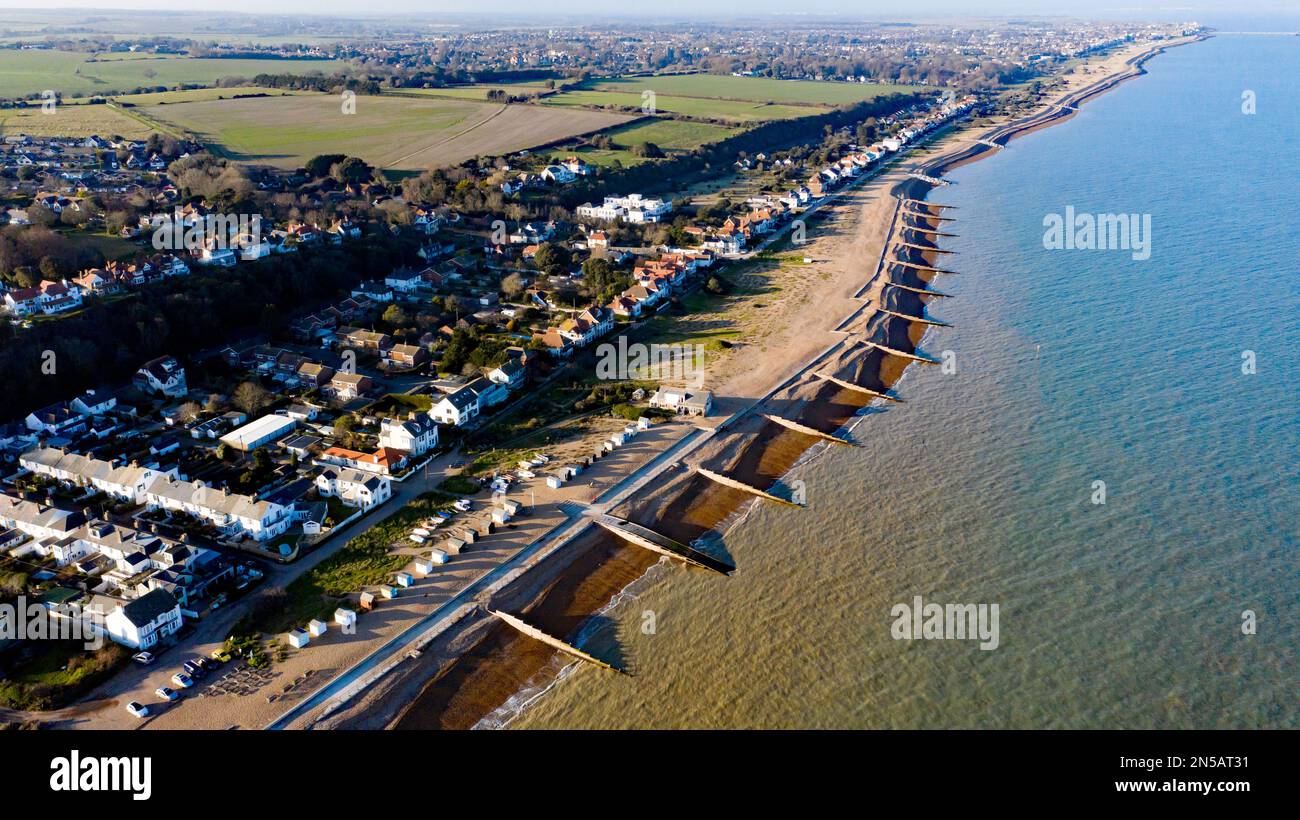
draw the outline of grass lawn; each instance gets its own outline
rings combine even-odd
[[[130,139],[145,139],[154,131],[151,127],[105,104],[71,104],[66,102],[55,107],[53,113],[46,114],[38,104],[27,108],[0,109],[0,130],[7,134],[25,134],[35,137],[83,137],[93,135],[110,136],[115,135]]]
[[[348,64],[340,60],[302,60],[226,59],[151,56],[146,59],[92,61],[93,55],[80,52],[38,49],[18,50],[7,49],[0,52],[0,97],[21,97],[50,89],[65,97],[120,93],[145,86],[197,83],[211,84],[223,77],[253,77],[258,74],[334,74]]]
[[[318,617],[326,620],[347,596],[385,582],[411,560],[410,556],[392,552],[390,548],[394,543],[405,542],[405,535],[420,521],[438,511],[450,508],[455,498],[437,492],[423,494],[383,521],[373,524],[288,586],[286,605],[283,611],[267,617],[257,628],[264,633],[279,633]]]
[[[916,87],[899,85],[774,79],[725,75],[692,74],[643,77],[624,77],[594,82],[593,87],[598,90],[633,92],[639,96],[643,90],[653,90],[656,95],[726,99],[759,102],[835,105],[856,103],[890,93],[914,91]]]

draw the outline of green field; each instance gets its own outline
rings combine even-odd
[[[482,101],[487,101],[489,91],[500,90],[510,95],[525,96],[540,94],[549,90],[541,82],[520,82],[516,83],[479,84],[438,88],[398,88],[391,91],[393,95],[423,96]]]
[[[774,104],[758,102],[661,95],[656,94],[652,101],[657,110],[703,119],[719,120],[741,124],[758,123],[774,120],[811,116],[828,111],[829,107]],[[640,110],[647,101],[640,92],[619,91],[578,90],[565,92],[546,98],[541,104],[555,106],[612,106]]]
[[[890,93],[917,90],[911,86],[789,80],[723,75],[692,74],[618,78],[593,82],[595,90],[630,92],[640,96],[644,90],[650,90],[660,97],[690,97],[761,102],[824,105],[852,104]]]
[[[314,93],[310,92],[262,87],[240,87],[229,87],[205,88],[150,93],[117,95],[112,98],[115,102],[127,105],[142,106],[161,104],[170,104],[234,98],[260,94],[268,96],[287,96]]]
[[[52,114],[45,114],[39,105],[23,109],[0,109],[0,131],[6,134],[25,134],[35,137],[54,137],[119,136],[129,139],[144,139],[155,129],[107,105],[69,104],[57,105]]]
[[[442,98],[419,99],[391,96],[357,96],[355,114],[343,114],[339,98],[331,94],[303,94],[298,96],[216,100],[144,106],[136,109],[170,127],[188,132],[224,156],[237,160],[286,168],[300,167],[313,155],[340,152],[359,157],[381,169],[416,170],[458,163],[478,155],[501,155],[624,123],[627,117],[602,112],[560,110],[524,105],[507,106]]]
[[[587,162],[598,165],[610,165],[616,160],[625,166],[648,161],[631,153],[630,148],[644,142],[655,143],[668,154],[693,150],[705,144],[716,142],[740,132],[740,128],[730,127],[690,121],[661,119],[650,119],[605,131],[614,148],[608,149],[583,148],[576,150],[557,151],[553,156],[560,157],[577,154]]]
[[[179,84],[211,84],[223,77],[252,77],[260,73],[331,74],[346,66],[344,61],[324,60],[224,59],[149,56],[149,58],[92,60],[94,54],[48,50],[0,50],[0,97],[11,98],[53,90],[66,97],[127,92],[142,86],[171,86]]]

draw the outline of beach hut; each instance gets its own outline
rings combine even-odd
[[[441,550],[436,549],[431,551],[430,560],[435,564],[444,564],[449,561],[449,557],[447,553]]]
[[[386,584],[380,586],[380,594],[386,599],[393,599],[397,597],[398,593],[398,589],[394,586]]]
[[[495,529],[495,524],[490,520],[483,520],[478,523],[478,535],[481,537],[489,535],[493,533]]]
[[[314,619],[309,622],[307,629],[310,637],[315,638],[325,635],[328,630],[327,623],[318,619]]]
[[[623,432],[626,438],[634,438],[637,433],[637,429],[634,425],[630,424],[624,428]]]
[[[465,551],[466,543],[460,539],[456,538],[449,538],[445,544],[446,550],[450,555],[458,555]]]
[[[345,628],[349,628],[355,626],[357,619],[357,615],[355,611],[339,607],[334,614],[334,622]],[[363,593],[364,598],[367,593]]]
[[[559,489],[563,483],[563,479],[557,475],[548,475],[546,478],[546,483],[549,489]]]
[[[426,542],[426,537],[424,535],[413,533],[409,536],[409,540],[417,544],[422,544]]]
[[[491,518],[493,522],[500,524],[506,523],[509,519],[511,515],[503,508],[499,507],[493,509],[491,513]]]
[[[616,447],[622,446],[625,442],[626,436],[622,433],[615,433],[610,436],[609,441]]]
[[[309,633],[305,630],[301,628],[296,628],[287,633],[287,642],[290,646],[300,649],[306,647],[309,642]]]
[[[375,597],[373,593],[369,592],[361,592],[359,603],[362,609],[369,610],[373,608],[375,603]]]
[[[414,563],[415,568],[417,572],[426,575],[430,574],[433,569],[433,560],[426,558],[417,558]]]
[[[414,578],[412,574],[408,572],[401,572],[396,575],[396,583],[402,587],[411,587],[414,582]]]
[[[500,506],[506,511],[508,515],[512,517],[519,514],[520,507],[519,502],[508,499],[503,499]]]
[[[460,540],[464,541],[467,544],[472,544],[478,540],[478,531],[471,527],[467,527],[460,531]]]
[[[649,429],[651,425],[651,419],[647,416],[640,416],[637,421],[637,425],[638,429],[643,430]]]

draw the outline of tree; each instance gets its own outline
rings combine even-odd
[[[518,299],[524,292],[526,288],[526,284],[524,278],[518,273],[511,273],[504,278],[500,284],[501,290],[509,300],[514,301]]]
[[[317,155],[308,160],[304,167],[304,169],[308,175],[314,178],[322,178],[329,175],[333,166],[341,162],[346,159],[346,155],[342,154],[324,154]]]
[[[178,412],[182,422],[188,422],[193,420],[200,413],[202,408],[195,402],[185,402],[179,408]]]
[[[235,406],[251,416],[256,414],[271,402],[271,394],[259,384],[252,382],[243,382],[235,390],[232,399]]]
[[[334,166],[330,173],[335,180],[343,184],[359,182],[364,182],[370,179],[372,175],[372,168],[362,160],[356,157],[348,157]]]
[[[652,142],[642,142],[633,146],[632,151],[633,155],[645,158],[663,158],[665,155],[662,149],[656,144]]]
[[[397,304],[391,304],[385,310],[382,316],[383,321],[393,328],[404,327],[409,323],[409,318],[406,312]]]

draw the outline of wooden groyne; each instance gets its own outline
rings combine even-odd
[[[938,274],[953,275],[957,274],[958,272],[910,262],[905,260],[892,260],[891,264],[897,264],[911,269]]]
[[[924,364],[937,365],[942,363],[939,360],[891,348],[873,341],[866,341],[865,344],[887,353]]]
[[[952,325],[942,321],[929,319],[924,317],[914,316],[894,311],[882,307],[876,309],[880,312],[898,318],[931,326],[942,327],[951,327]]]
[[[901,215],[908,216],[912,216],[927,220],[931,220],[939,222],[953,222],[957,221],[953,218],[911,210],[904,210]]]
[[[932,246],[921,245],[904,241],[901,244],[905,247],[927,252],[931,252],[943,254],[952,254],[956,251],[947,250]]]
[[[814,375],[822,379],[833,383],[845,389],[861,393],[875,398],[879,398],[898,403],[904,403],[903,399],[890,394],[873,390],[839,378],[827,373],[817,372]]]
[[[800,433],[820,438],[833,443],[849,446],[855,446],[852,441],[803,425],[795,421],[771,414],[762,413],[763,418]]]
[[[728,575],[735,571],[734,567],[648,528],[608,514],[599,514],[594,517],[594,521],[603,528],[633,544],[691,565]]]
[[[950,238],[955,238],[959,236],[958,234],[938,231],[939,230],[925,228],[909,225],[904,225],[903,230]]]
[[[910,286],[891,281],[883,283],[888,287],[892,287],[927,296],[933,296],[943,298],[951,298],[952,295],[943,292]]]
[[[620,669],[536,628],[516,617],[500,611],[488,609],[488,612],[519,631],[556,649],[572,656],[605,669],[623,674],[629,674],[624,670]]]
[[[774,502],[793,507],[801,507],[802,505],[779,497],[773,494],[707,469],[702,467],[696,467],[697,472],[701,475],[725,486],[740,490]]]
[[[958,207],[939,203],[932,202],[928,200],[919,199],[908,197],[900,197],[904,203],[913,203],[922,205],[928,208],[951,209],[955,209]]]

